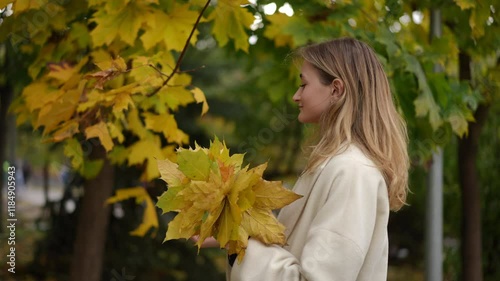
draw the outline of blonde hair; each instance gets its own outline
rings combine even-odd
[[[373,50],[367,44],[352,38],[342,38],[299,48],[296,52],[296,57],[306,61],[313,65],[319,72],[321,83],[328,86],[336,77],[344,82],[344,93],[339,100],[331,105],[322,115],[319,122],[318,143],[313,146],[305,172],[311,172],[328,157],[336,154],[347,148],[348,144],[355,144],[375,163],[385,178],[388,190],[390,208],[395,211],[400,209],[405,203],[408,190],[408,179],[409,159],[407,151],[408,139],[405,122],[396,110],[392,97],[387,77]]]

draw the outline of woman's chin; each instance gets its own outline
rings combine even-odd
[[[318,123],[318,121],[314,120],[311,119],[306,116],[301,115],[303,114],[299,114],[298,119],[299,122],[305,124],[314,123]]]

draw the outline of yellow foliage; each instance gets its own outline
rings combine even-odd
[[[136,199],[137,204],[145,203],[142,223],[134,230],[130,232],[130,235],[139,236],[144,236],[150,228],[158,228],[159,225],[155,207],[150,197],[145,188],[141,187],[133,187],[131,188],[121,189],[117,190],[115,196],[112,197],[106,200],[106,204],[111,204],[132,198]]]
[[[72,167],[88,176],[97,174],[104,161],[89,161],[83,153],[76,136],[84,135],[86,139],[97,138],[108,153],[108,158],[117,164],[141,165],[144,171],[140,178],[147,181],[159,176],[155,158],[171,157],[177,159],[172,144],[182,145],[188,143],[190,137],[179,129],[173,114],[180,108],[194,102],[201,105],[201,115],[206,114],[209,108],[204,92],[193,85],[191,74],[182,71],[177,61],[179,52],[183,50],[190,33],[194,31],[189,43],[195,45],[199,31],[195,24],[206,1],[197,1],[161,3],[157,0],[118,1],[88,0],[61,4],[30,0],[17,0],[13,7],[16,16],[9,18],[20,22],[18,15],[27,12],[48,14],[53,20],[38,24],[33,29],[29,26],[26,35],[31,40],[24,42],[23,36],[16,36],[21,52],[38,52],[27,72],[34,81],[24,88],[20,99],[13,104],[12,112],[18,114],[20,122],[30,121],[35,129],[42,128],[45,141],[64,142],[66,156],[72,159]],[[217,39],[226,42],[234,38],[236,48],[248,51],[248,37],[245,31],[253,21],[253,15],[240,5],[247,2],[223,0],[212,11]],[[90,24],[82,23],[80,16],[91,10]],[[124,141],[129,132],[138,138],[133,144]],[[224,24],[230,24],[230,30],[224,30]],[[225,178],[232,172],[229,168],[225,173]],[[13,31],[13,36],[21,34]],[[90,69],[94,64],[97,69]]]
[[[228,42],[230,38],[234,40],[236,50],[240,49],[248,53],[249,46],[247,33],[244,31],[254,22],[254,17],[252,13],[240,7],[240,5],[247,4],[247,1],[243,0],[234,1],[232,0],[222,0],[218,2],[214,12],[208,17],[208,20],[214,20],[212,32],[219,43],[220,46],[225,46]]]
[[[8,4],[14,2],[11,0],[0,0],[0,9],[5,8]]]
[[[167,50],[181,51],[182,50],[191,31],[198,15],[197,11],[190,10],[190,5],[188,4],[181,5],[174,2],[174,7],[168,14],[162,11],[157,10],[153,11],[149,19],[146,23],[147,27],[144,34],[140,37],[146,50],[150,49],[162,42],[166,47]],[[195,30],[190,43],[194,45],[197,39],[198,30]]]
[[[205,96],[201,89],[200,89],[196,87],[195,88],[191,90],[197,103],[202,103],[202,109],[201,116],[202,116],[208,112],[209,107]]]
[[[274,41],[276,47],[283,47],[288,46],[291,48],[295,47],[293,36],[283,32],[284,27],[294,18],[289,17],[285,14],[279,13],[274,14],[266,17],[270,22],[269,26],[264,30],[264,36]]]
[[[50,87],[50,85],[44,82],[34,82],[23,89],[23,93],[22,94],[26,103],[28,110],[32,112],[45,106],[46,104],[51,103],[60,98],[60,96],[65,93],[61,90]]]
[[[158,93],[158,97],[162,103],[165,103],[172,110],[177,110],[179,106],[183,106],[195,101],[193,94],[184,87],[180,86],[176,87],[167,87],[162,88]]]
[[[85,131],[86,139],[89,139],[94,137],[98,137],[102,145],[106,150],[108,152],[112,149],[114,145],[112,140],[108,129],[105,123],[101,121],[97,124],[86,128]]]
[[[79,169],[83,164],[83,151],[81,147],[79,142],[75,139],[68,139],[65,144],[64,147],[64,154],[70,158],[71,160],[71,166],[76,169]]]
[[[472,0],[454,0],[454,1],[462,10],[471,9],[469,8],[474,8],[476,5],[476,1]]]
[[[177,123],[173,115],[169,113],[165,113],[160,115],[157,115],[149,113],[144,113],[146,128],[152,130],[156,132],[161,132],[168,139],[176,143],[181,144],[187,143],[188,139],[188,136],[178,128]]]
[[[93,78],[97,79],[97,80],[94,86],[97,89],[103,90],[104,84],[110,80],[123,73],[127,71],[127,67],[125,62],[123,58],[119,57],[113,60],[109,60],[95,63],[101,70],[101,71],[94,73],[85,75],[85,78]]]
[[[111,11],[104,9],[98,9],[91,20],[97,24],[94,30],[91,31],[90,35],[95,46],[110,45],[114,40],[118,38],[129,45],[134,45],[138,32],[142,24],[148,21],[149,9],[138,1],[131,1],[126,5]]]
[[[74,90],[66,91],[56,100],[52,102],[46,104],[40,110],[35,128],[42,126],[44,126],[43,134],[46,135],[51,132],[58,127],[59,124],[68,120],[72,117],[76,109],[81,92],[76,89]]]
[[[62,125],[61,125],[59,129],[54,132],[52,137],[48,140],[54,142],[59,142],[63,140],[71,137],[75,134],[79,132],[79,125],[77,121],[73,119],[66,122]]]
[[[157,135],[148,134],[147,137],[136,142],[127,148],[127,157],[129,165],[145,165],[144,171],[141,177],[141,181],[149,181],[158,177],[159,173],[158,168],[156,164],[156,159],[161,159],[165,157],[161,148],[161,141]]]
[[[267,244],[285,245],[284,226],[277,221],[271,210],[281,208],[302,197],[284,188],[281,182],[267,181],[262,178],[266,163],[249,170],[248,167],[241,168],[243,160],[243,154],[230,155],[228,148],[216,138],[208,149],[196,145],[195,149],[178,149],[177,154],[177,163],[168,160],[158,160],[157,164],[161,177],[168,185],[168,190],[158,198],[157,206],[162,209],[164,213],[172,211],[178,212],[174,219],[169,223],[165,240],[184,238],[188,239],[194,235],[199,235],[198,246],[199,248],[205,239],[211,236],[215,237],[222,248],[226,247],[230,254],[238,254],[238,260],[242,261],[247,245],[249,235]]]
[[[14,2],[13,9],[16,13],[18,13],[29,10],[30,9],[37,9],[41,8],[44,3],[42,2],[44,1],[32,0],[17,0],[15,1],[9,0],[8,3],[10,3]],[[7,5],[0,5],[0,8],[2,8],[6,6]]]

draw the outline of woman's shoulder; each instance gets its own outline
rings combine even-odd
[[[380,171],[377,166],[357,145],[351,144],[343,149],[335,155],[331,156],[324,161],[320,166],[321,174],[333,175],[338,173],[357,174],[364,174],[366,173],[382,177]]]

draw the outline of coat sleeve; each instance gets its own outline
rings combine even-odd
[[[300,257],[296,257],[282,247],[275,245],[266,245],[254,239],[250,239],[245,256],[241,264],[235,263],[230,273],[230,281],[271,280],[281,280],[285,281],[299,280],[320,281],[324,280],[347,281],[353,281],[357,278],[370,245],[377,216],[377,204],[387,204],[387,198],[382,198],[379,188],[385,188],[385,182],[379,171],[375,168],[356,161],[347,159],[343,161],[332,161],[322,172],[314,186],[314,191],[327,197],[316,204],[323,204],[317,207],[317,211],[307,233],[307,239]]]

